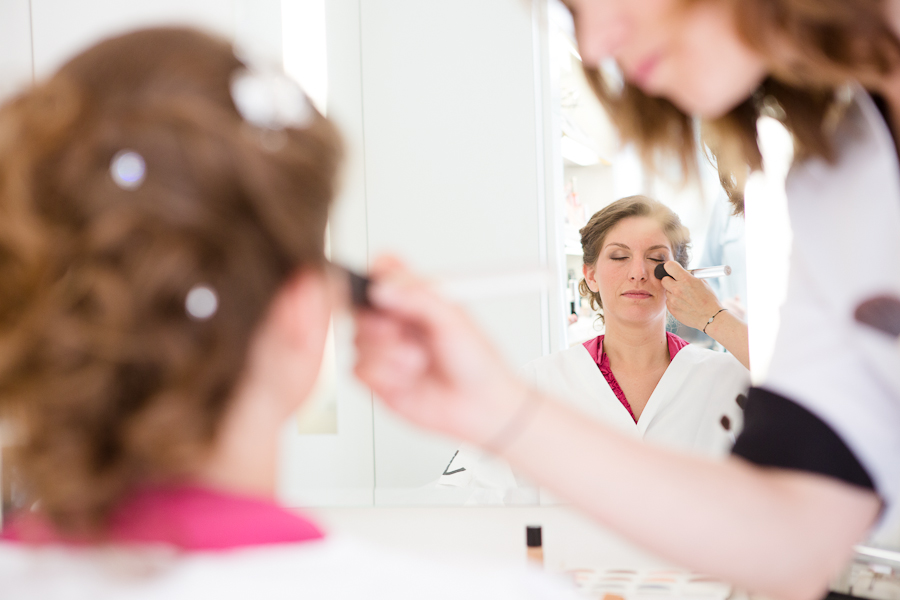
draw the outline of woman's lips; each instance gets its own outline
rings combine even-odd
[[[630,290],[623,293],[622,295],[628,298],[636,299],[640,299],[649,298],[653,296],[649,292],[638,290]]]
[[[646,87],[650,78],[660,61],[660,55],[653,55],[640,62],[637,67],[628,74],[628,79],[634,84],[642,88]]]

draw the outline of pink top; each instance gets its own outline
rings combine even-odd
[[[114,512],[105,541],[128,544],[143,544],[160,543],[172,545],[187,551],[212,551],[254,546],[311,541],[324,538],[324,534],[314,523],[281,507],[267,499],[238,495],[200,487],[182,486],[162,488],[150,488],[136,492]],[[36,544],[65,543],[79,545],[89,541],[61,537],[44,519],[31,512],[16,516],[5,528],[0,540]]]
[[[631,407],[615,377],[610,367],[610,363],[609,358],[603,350],[603,342],[604,334],[593,339],[589,340],[583,344],[595,362],[614,393],[621,403],[628,411],[634,421],[638,422]],[[688,342],[677,336],[671,333],[667,332],[667,342],[671,361],[682,348],[688,345]]]

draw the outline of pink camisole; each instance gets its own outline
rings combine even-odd
[[[610,367],[610,363],[609,358],[603,350],[603,342],[604,334],[593,339],[589,340],[583,344],[595,362],[614,393],[623,406],[627,409],[633,420],[637,422],[633,411],[623,391],[617,381]],[[682,348],[688,345],[688,342],[677,336],[671,333],[667,332],[667,342],[671,361]]]
[[[174,486],[145,489],[132,493],[112,515],[104,541],[123,544],[167,544],[185,551],[219,551],[251,546],[304,542],[322,539],[325,535],[314,523],[279,506],[271,500],[234,494],[197,486]],[[0,540],[30,544],[63,544],[86,545],[89,541],[60,536],[48,522],[34,513],[27,512],[15,516],[5,528]]]

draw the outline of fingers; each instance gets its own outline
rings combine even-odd
[[[372,272],[372,284],[368,294],[374,308],[415,324],[427,332],[436,335],[461,328],[467,328],[468,321],[464,313],[459,307],[436,292],[432,282],[413,273],[397,257],[383,256],[374,261]]]
[[[389,276],[393,273],[404,272],[409,272],[404,262],[397,256],[390,254],[384,254],[376,257],[372,264],[370,271],[370,275],[374,278],[379,278]]]
[[[668,292],[675,284],[691,277],[690,273],[686,270],[677,261],[667,261],[664,265],[665,269],[669,276],[660,280],[662,285]]]
[[[419,334],[404,323],[372,311],[357,316],[356,338],[355,342],[358,350],[355,374],[381,396],[388,397],[396,395],[409,388],[424,375],[429,365],[429,357]]]

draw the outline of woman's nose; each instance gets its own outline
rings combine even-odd
[[[631,266],[629,273],[629,278],[632,280],[646,280],[648,273],[643,261],[637,260],[633,260]]]
[[[585,65],[591,67],[597,67],[604,58],[615,57],[626,41],[628,31],[627,20],[619,6],[620,2],[616,0],[591,0],[579,3],[577,8],[576,25],[579,52]]]

